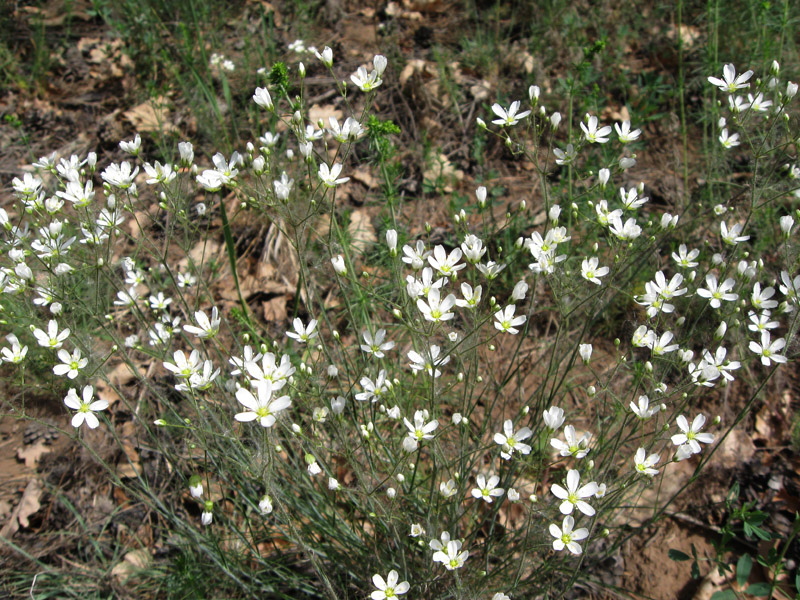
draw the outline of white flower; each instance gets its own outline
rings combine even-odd
[[[501,457],[506,460],[510,459],[515,450],[525,455],[529,454],[532,447],[521,442],[532,436],[532,431],[527,427],[520,428],[515,434],[513,431],[513,422],[509,419],[504,422],[504,433],[495,433],[494,438],[495,443],[502,446]]]
[[[139,171],[138,166],[132,169],[131,165],[128,161],[124,161],[120,164],[112,163],[101,173],[101,178],[113,187],[124,189],[130,188],[133,183],[135,178]]]
[[[729,291],[735,286],[735,281],[731,278],[726,279],[722,284],[718,284],[715,274],[708,274],[706,277],[706,284],[708,289],[700,288],[697,290],[697,294],[702,297],[710,299],[710,304],[712,308],[717,309],[721,306],[721,301],[734,301],[738,299],[738,294]]]
[[[427,303],[421,299],[417,299],[417,306],[426,321],[439,322],[449,320],[454,317],[454,313],[450,311],[456,303],[455,295],[451,294],[447,295],[442,301],[439,289],[434,287],[429,290],[427,297]]]
[[[582,498],[590,498],[597,492],[598,486],[596,482],[591,482],[579,488],[580,480],[580,475],[578,471],[573,469],[568,471],[566,481],[567,489],[557,484],[551,485],[551,491],[555,496],[564,501],[560,504],[559,509],[562,514],[571,514],[575,507],[587,516],[593,516],[596,511]]]
[[[65,405],[69,408],[78,411],[73,417],[71,421],[72,426],[77,428],[85,422],[89,428],[93,429],[98,427],[99,421],[93,413],[104,410],[110,406],[106,400],[99,400],[92,402],[94,391],[92,385],[88,385],[83,388],[82,395],[82,399],[78,397],[76,390],[73,388],[69,390],[64,400]]]
[[[673,252],[671,256],[677,262],[679,267],[686,268],[694,268],[699,264],[695,261],[701,252],[695,248],[688,252],[686,244],[681,244],[678,249],[678,253]]]
[[[58,326],[57,321],[51,319],[48,323],[47,333],[40,329],[34,329],[32,333],[40,345],[52,349],[59,349],[70,334],[70,330],[66,328],[60,332],[58,330]]]
[[[640,129],[631,130],[631,124],[629,120],[624,120],[621,125],[616,123],[614,125],[616,132],[621,143],[626,143],[634,141],[639,138],[641,131]]]
[[[411,361],[410,368],[414,371],[425,371],[432,377],[437,378],[441,375],[441,371],[437,367],[445,365],[450,361],[450,357],[446,355],[440,357],[441,352],[440,347],[436,345],[432,345],[427,352],[421,354],[413,350],[409,351],[407,355]]]
[[[397,252],[397,231],[393,229],[389,229],[386,233],[386,240],[389,251],[391,256],[396,256]]]
[[[443,480],[440,484],[439,489],[440,493],[443,497],[447,498],[451,497],[456,494],[457,490],[457,485],[454,479],[451,479],[445,482]]]
[[[511,299],[515,301],[521,301],[525,299],[529,286],[524,280],[520,280],[515,285],[512,292]]]
[[[286,409],[292,404],[288,395],[273,399],[273,384],[268,381],[253,381],[257,393],[257,397],[246,388],[240,388],[236,393],[236,397],[240,404],[249,410],[237,414],[233,417],[238,421],[243,422],[258,420],[262,427],[270,427],[276,422],[276,413]]]
[[[13,334],[9,334],[5,339],[11,344],[11,348],[3,347],[1,351],[2,355],[2,360],[9,363],[18,364],[22,362],[27,354],[28,350],[28,346],[21,346],[17,337]]]
[[[293,179],[289,179],[287,174],[283,172],[280,179],[273,180],[273,187],[277,198],[281,200],[287,200],[290,194],[294,181]]]
[[[271,499],[269,495],[265,494],[260,500],[258,505],[260,513],[264,515],[270,514],[273,510],[273,504]]]
[[[561,408],[553,406],[543,412],[543,420],[548,428],[554,431],[561,427],[564,421],[564,410]]]
[[[366,376],[361,378],[360,383],[364,391],[355,395],[355,399],[358,401],[366,401],[377,402],[381,397],[389,388],[387,384],[387,376],[386,371],[382,369],[379,373],[377,378],[374,382]]]
[[[520,101],[513,101],[507,112],[503,107],[496,103],[492,105],[492,110],[498,118],[492,121],[494,123],[502,127],[513,126],[521,120],[529,115],[531,111],[529,110],[518,113],[520,106]]]
[[[138,155],[141,145],[141,136],[137,133],[132,141],[120,141],[119,144],[120,149],[134,156]]]
[[[408,452],[412,452],[417,449],[419,443],[423,440],[429,440],[434,438],[433,432],[438,428],[439,424],[437,420],[432,420],[426,424],[425,421],[427,411],[416,411],[414,415],[414,421],[413,425],[407,418],[404,418],[404,423],[408,430],[408,436],[404,439],[403,444],[404,449]]]
[[[329,46],[325,46],[322,52],[314,51],[315,56],[326,66],[331,69],[333,62],[333,57],[332,50]]]
[[[465,282],[461,284],[461,291],[464,299],[456,299],[456,305],[462,308],[474,308],[479,304],[482,297],[482,286],[477,286],[473,289],[471,285]]]
[[[599,259],[596,257],[591,257],[587,259],[583,259],[581,267],[581,273],[583,278],[598,285],[603,284],[599,278],[605,276],[610,271],[609,267],[599,267]]]
[[[336,273],[343,276],[347,274],[347,271],[344,259],[342,255],[338,255],[331,258],[331,262],[334,269]]]
[[[647,203],[649,199],[648,197],[639,197],[639,192],[635,186],[627,190],[623,186],[620,189],[620,195],[623,206],[625,210],[635,210]]]
[[[151,295],[149,299],[150,306],[152,310],[167,311],[169,304],[171,304],[173,300],[172,298],[165,297],[164,292],[160,292],[156,295]]]
[[[274,109],[274,105],[270,94],[267,88],[257,87],[253,96],[253,101],[258,105],[270,111]]]
[[[640,395],[638,399],[638,405],[631,401],[630,404],[631,411],[640,419],[645,420],[651,417],[660,410],[660,406],[657,404],[651,407],[649,397],[645,395]]]
[[[181,165],[185,166],[191,166],[194,158],[193,145],[189,142],[178,142],[178,147]]]
[[[325,163],[321,163],[318,172],[318,176],[326,187],[332,188],[340,184],[345,183],[351,179],[349,177],[339,178],[339,176],[343,168],[342,164],[336,162],[331,168]]]
[[[382,61],[378,61],[378,54],[373,61],[375,67],[368,75],[366,68],[362,66],[357,69],[356,73],[351,75],[351,81],[363,92],[370,92],[382,84],[382,70],[379,73],[378,66],[385,68],[385,58],[381,56]]]
[[[60,376],[65,375],[70,379],[75,379],[79,373],[80,370],[87,366],[89,360],[81,357],[81,352],[79,348],[75,348],[72,354],[63,349],[59,350],[57,355],[62,364],[54,365],[53,370],[54,374]]]
[[[721,145],[725,148],[731,148],[739,145],[739,133],[734,133],[733,135],[729,135],[727,128],[723,128],[719,137],[719,141]]]
[[[165,361],[163,364],[164,368],[174,373],[178,378],[188,380],[193,375],[197,374],[202,367],[199,352],[198,350],[193,350],[188,358],[183,351],[176,350],[173,355],[174,363],[169,363]]]
[[[424,243],[422,240],[417,240],[415,246],[404,245],[403,250],[404,256],[402,259],[403,262],[410,265],[412,269],[416,271],[423,268],[425,262],[430,255],[430,251],[426,251]]]
[[[525,315],[514,316],[516,307],[512,304],[496,312],[494,325],[496,329],[502,332],[510,333],[515,335],[520,332],[517,328],[517,326],[524,324],[527,319]]]
[[[555,524],[549,525],[549,532],[554,537],[553,546],[554,550],[561,551],[566,547],[572,554],[579,555],[582,553],[582,548],[577,542],[588,537],[589,533],[586,528],[581,528],[573,531],[574,525],[574,518],[571,516],[566,516],[563,520],[561,529]]]
[[[223,175],[215,170],[208,170],[208,169],[196,177],[197,183],[207,191],[214,192],[219,191],[225,183]]]
[[[748,240],[750,236],[744,236],[740,235],[744,225],[737,223],[729,228],[723,220],[720,224],[721,236],[723,242],[729,245],[735,245],[738,243]]]
[[[609,141],[608,137],[613,129],[609,126],[605,126],[598,128],[599,123],[596,116],[592,115],[588,119],[587,123],[581,122],[580,126],[583,131],[586,140],[591,143],[605,143]]]
[[[184,325],[183,330],[196,336],[203,339],[212,338],[217,335],[219,331],[220,319],[217,307],[213,307],[211,313],[211,319],[202,311],[197,311],[194,316],[198,326]]]
[[[486,250],[481,239],[472,234],[468,234],[461,245],[462,251],[468,262],[475,264],[481,260],[486,251]]]
[[[779,303],[775,300],[771,300],[775,292],[774,288],[768,287],[763,290],[762,291],[760,282],[756,282],[754,285],[751,297],[751,303],[755,309],[769,309],[776,308]]]
[[[696,454],[701,452],[700,442],[707,444],[713,443],[714,439],[714,435],[709,433],[699,433],[705,423],[706,419],[704,415],[698,414],[694,419],[690,426],[687,420],[683,415],[679,415],[676,420],[678,426],[682,433],[671,436],[671,440],[674,445],[679,446],[687,445],[691,451],[690,454]]]
[[[385,580],[379,574],[375,574],[372,579],[373,583],[377,589],[370,594],[371,600],[381,600],[395,598],[400,594],[404,594],[409,590],[410,586],[407,580],[398,584],[399,576],[396,570],[391,570]]]
[[[339,415],[343,413],[346,403],[346,399],[342,396],[338,396],[331,399],[331,409],[334,414]]]
[[[386,331],[385,329],[379,329],[374,336],[368,331],[361,332],[365,343],[360,345],[361,350],[366,353],[371,354],[376,358],[382,358],[385,356],[384,352],[387,352],[395,346],[395,342],[393,341],[384,342]]]
[[[488,263],[484,264],[479,264],[475,267],[490,281],[494,280],[501,271],[505,269],[507,265],[505,263],[499,264],[493,261],[489,261]]]
[[[723,79],[712,77],[708,77],[708,81],[722,90],[730,94],[734,93],[736,90],[749,87],[749,83],[745,83],[753,76],[753,71],[749,70],[737,76],[734,65],[732,64],[726,64],[723,68]]]
[[[477,487],[471,490],[471,495],[477,499],[482,499],[488,503],[492,503],[494,498],[502,496],[504,493],[504,489],[496,487],[500,480],[499,476],[491,476],[487,482],[483,474],[479,474],[476,478],[476,483]]]
[[[315,329],[317,325],[317,320],[313,319],[309,320],[309,325],[305,326],[300,318],[295,318],[293,321],[293,326],[295,331],[287,331],[285,335],[296,340],[301,343],[306,343],[318,336],[318,332]]]
[[[557,159],[555,161],[557,165],[565,165],[570,163],[574,160],[577,155],[577,153],[573,145],[574,144],[567,144],[566,149],[562,150],[558,148],[554,148],[553,153]]]
[[[438,244],[434,249],[432,256],[428,256],[428,262],[432,268],[436,270],[444,277],[452,277],[460,270],[466,267],[466,264],[457,264],[462,256],[462,251],[458,248],[453,249],[448,256],[444,247]]]
[[[667,331],[658,338],[655,334],[651,339],[649,345],[654,356],[661,356],[665,354],[679,349],[678,344],[668,344],[674,337],[672,332]]]
[[[202,498],[204,489],[201,477],[198,475],[194,475],[190,478],[189,485],[189,489],[190,493],[193,498]]]
[[[757,332],[774,329],[780,326],[779,321],[770,321],[771,315],[770,310],[765,310],[759,315],[750,310],[748,317],[751,322],[748,326],[749,331]]]
[[[461,551],[462,543],[457,540],[451,540],[446,543],[445,550],[440,550],[436,551],[431,559],[435,562],[439,562],[443,564],[447,570],[453,570],[462,567],[469,555],[469,551]]]
[[[414,523],[411,527],[409,537],[418,537],[425,534],[425,530],[420,523]]]
[[[204,506],[204,510],[201,515],[201,522],[203,526],[209,526],[213,521],[213,501],[207,501]]]
[[[653,468],[655,464],[657,464],[660,458],[659,454],[650,454],[648,457],[644,448],[639,448],[634,456],[635,468],[637,472],[652,477],[658,473],[657,469]]]
[[[779,222],[780,228],[783,233],[787,238],[790,234],[794,224],[794,218],[790,215],[787,215],[780,217]]]
[[[755,341],[750,341],[749,345],[749,349],[756,354],[760,356],[761,361],[764,366],[770,366],[771,362],[780,363],[786,363],[788,358],[778,353],[785,347],[786,343],[783,338],[779,338],[773,341],[770,340],[771,336],[769,331],[764,330],[761,333],[760,343]]]
[[[628,218],[623,225],[620,215],[609,215],[609,232],[619,239],[626,241],[634,240],[641,235],[641,228],[636,222],[635,218]]]
[[[577,459],[583,458],[588,454],[589,450],[588,446],[591,436],[588,432],[583,434],[579,440],[572,425],[567,425],[564,429],[565,442],[553,437],[550,441],[551,446],[559,450],[561,456],[572,456]]]
[[[177,177],[177,173],[173,171],[172,166],[173,165],[167,164],[162,165],[159,161],[156,161],[154,166],[147,163],[144,164],[145,171],[149,177],[145,182],[151,185],[159,183],[168,183],[172,181]]]

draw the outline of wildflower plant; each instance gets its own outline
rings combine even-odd
[[[697,460],[698,474],[718,443],[756,402],[756,391],[726,426],[702,413],[709,388],[747,384],[756,389],[791,358],[798,317],[798,259],[789,217],[798,186],[755,178],[749,198],[727,198],[724,219],[706,202],[684,202],[668,214],[648,203],[647,186],[629,183],[636,164],[629,146],[648,142],[635,118],[612,124],[590,113],[575,127],[559,128],[562,114],[544,108],[538,88],[506,108],[495,103],[478,125],[531,163],[543,206],[518,206],[499,222],[487,205],[484,187],[443,241],[409,228],[403,205],[389,192],[380,210],[389,230],[368,260],[351,238],[339,197],[368,145],[378,149],[375,166],[390,191],[391,128],[371,108],[393,72],[381,54],[349,74],[341,71],[330,48],[309,50],[300,44],[293,51],[315,55],[352,111],[344,121],[311,122],[303,93],[303,70],[297,69],[299,95],[290,95],[287,69],[276,66],[252,95],[262,131],[244,149],[203,159],[182,141],[173,161],[149,163],[141,142],[126,142],[127,160],[98,167],[96,155],[42,158],[12,184],[17,204],[2,214],[4,249],[0,274],[8,345],[2,349],[4,371],[21,392],[13,411],[25,416],[26,370],[34,355],[49,366],[37,384],[60,381],[76,438],[110,474],[115,471],[80,428],[84,423],[116,442],[127,418],[170,467],[171,485],[158,489],[141,471],[119,483],[155,513],[170,532],[196,544],[225,575],[254,594],[268,589],[261,573],[281,570],[287,556],[308,566],[304,585],[321,597],[342,598],[354,589],[362,597],[486,597],[514,581],[513,598],[565,591],[631,534],[620,517],[681,460]],[[738,143],[762,157],[790,142],[797,130],[788,112],[793,84],[751,78],[728,65],[707,84],[721,93],[757,95],[734,106],[718,136],[727,152]],[[265,224],[290,248],[295,305],[285,324],[267,324],[253,312],[254,303],[242,292],[234,227],[254,220]],[[636,316],[636,325],[605,340],[600,332],[611,306],[620,301]],[[205,254],[210,232],[197,217],[199,208],[219,214],[221,261]],[[753,253],[756,222],[783,245],[767,256]],[[132,396],[107,375],[120,364],[130,371],[138,389]],[[655,497],[648,524],[661,516],[675,497]],[[193,514],[178,509],[186,489],[196,506]],[[767,206],[784,221],[755,218]],[[781,192],[767,195],[758,190],[769,183]],[[568,183],[554,186],[554,172]]]

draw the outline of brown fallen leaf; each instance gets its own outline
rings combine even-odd
[[[17,453],[17,458],[24,461],[27,468],[32,469],[36,468],[39,460],[43,455],[50,452],[51,448],[47,446],[44,440],[38,440],[37,442],[31,445],[18,448]]]
[[[19,503],[12,513],[9,520],[0,532],[0,538],[10,538],[18,531],[20,527],[27,528],[29,525],[29,518],[37,512],[41,507],[40,500],[43,490],[39,478],[32,478],[27,485]]]
[[[329,118],[334,117],[337,121],[341,121],[343,117],[343,112],[332,105],[327,105],[321,106],[318,104],[314,104],[309,109],[309,121],[316,126],[319,120],[323,121],[325,127],[329,126]]]
[[[358,210],[351,213],[348,231],[351,241],[352,248],[358,253],[363,253],[370,244],[377,241],[376,233],[370,218],[364,210]]]
[[[118,564],[112,568],[111,574],[119,579],[123,582],[140,570],[147,568],[151,562],[152,558],[149,552],[143,549],[129,551]]]
[[[135,130],[141,132],[168,132],[175,129],[174,125],[169,121],[169,110],[166,104],[166,99],[162,97],[158,97],[138,105],[123,113],[123,117],[132,124]]]
[[[106,374],[105,378],[97,381],[96,386],[96,393],[99,399],[105,400],[111,405],[122,398],[117,391],[124,386],[128,385],[136,380],[144,377],[147,371],[144,364],[136,367],[138,374],[126,363],[122,362]]]

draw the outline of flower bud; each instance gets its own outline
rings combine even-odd
[[[476,189],[476,195],[478,202],[479,207],[483,209],[486,207],[487,190],[485,186],[481,186]]]
[[[591,344],[579,344],[579,353],[584,363],[588,365],[590,361],[592,353],[593,348]]]
[[[342,255],[338,255],[331,258],[331,262],[336,273],[344,277],[347,273],[347,271],[344,259]]]
[[[785,237],[788,238],[794,224],[794,220],[791,215],[787,215],[780,218],[780,227]]]

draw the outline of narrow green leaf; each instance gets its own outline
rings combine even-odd
[[[726,590],[718,591],[711,595],[710,600],[737,600],[737,596],[733,590],[728,589]]]
[[[736,579],[739,586],[743,587],[747,581],[751,572],[753,564],[752,558],[748,554],[744,554],[738,560],[736,568]]]
[[[685,553],[679,550],[675,549],[669,549],[668,553],[668,557],[672,560],[681,562],[690,560],[691,557]]]

